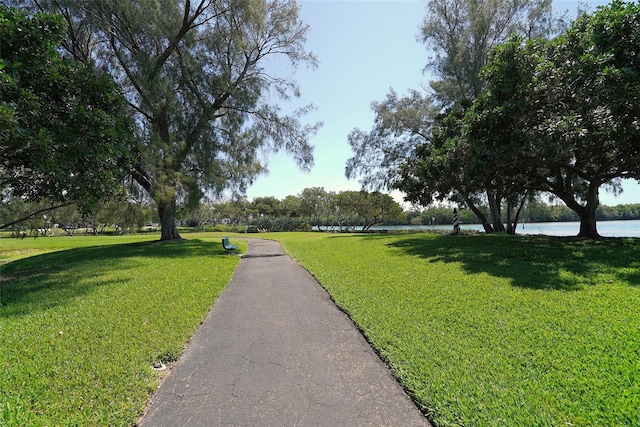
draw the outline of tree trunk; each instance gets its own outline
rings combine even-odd
[[[581,210],[580,217],[580,229],[578,237],[596,238],[600,236],[597,230],[596,219],[596,212],[599,205],[599,186],[591,184],[589,188],[589,192],[587,197],[586,206]]]
[[[492,191],[487,191],[487,197],[493,226],[493,230],[497,232],[504,232],[505,228],[501,218],[501,199],[495,195]]]
[[[516,220],[512,222],[512,204],[508,200],[507,205],[507,219],[506,230],[507,234],[511,235],[515,235],[516,233],[517,219]]]
[[[176,224],[176,203],[174,199],[170,201],[156,202],[161,226],[161,241],[165,241],[182,240],[182,239],[178,232]]]
[[[596,218],[595,211],[593,212],[589,209],[585,209],[583,214],[580,218],[580,229],[578,237],[596,238],[600,236],[597,230],[596,222]]]
[[[584,206],[577,201],[572,193],[559,191],[555,193],[570,209],[577,213],[580,218],[580,230],[577,236],[578,237],[596,238],[601,236],[597,233],[596,218],[596,212],[599,205],[599,185],[593,183],[589,185],[589,189],[586,200],[586,205]]]
[[[492,233],[494,230],[492,226],[488,222],[485,215],[479,210],[468,196],[464,195],[463,198],[465,202],[470,209],[476,216],[482,225],[484,229],[485,233]]]
[[[522,212],[527,196],[526,191],[518,204],[518,207],[515,213],[515,218],[511,218],[511,213],[514,207],[512,202],[508,202],[508,206],[507,209],[508,213],[507,228],[507,233],[511,235],[516,235],[517,226],[521,217]]]

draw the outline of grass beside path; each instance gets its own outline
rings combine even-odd
[[[183,350],[186,342],[204,318],[217,296],[231,278],[240,257],[225,255],[217,235],[188,235],[189,241],[162,244],[143,240],[157,239],[157,236],[0,239],[0,288],[0,426],[37,426],[82,425],[129,426],[133,424],[155,390],[161,373],[150,369],[153,362],[175,360]],[[247,243],[231,240],[245,248]]]
[[[594,241],[532,236],[480,235],[469,236],[423,235],[339,235],[334,234],[274,234],[291,254],[320,281],[340,306],[351,316],[422,408],[438,426],[640,426],[640,239],[603,239]]]

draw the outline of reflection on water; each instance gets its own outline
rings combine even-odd
[[[516,230],[517,234],[540,234],[554,236],[576,236],[579,231],[579,222],[549,222],[545,223],[531,223],[519,224]],[[640,237],[640,220],[622,220],[618,221],[598,221],[597,228],[600,235],[606,237]],[[372,227],[373,230],[392,229],[426,230],[433,229],[453,230],[451,225],[441,226],[420,226],[380,226]],[[462,224],[461,229],[483,231],[482,225],[477,224]]]
[[[524,229],[521,223],[518,227],[517,232],[521,234],[540,234],[558,236],[574,236],[578,234],[579,230],[579,222],[559,222],[555,223],[536,223],[524,224]],[[606,237],[640,237],[640,220],[628,220],[624,221],[598,221],[597,228],[600,235]]]

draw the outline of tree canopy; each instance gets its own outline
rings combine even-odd
[[[335,209],[338,216],[344,221],[348,221],[353,217],[360,218],[362,223],[362,231],[367,231],[373,226],[385,220],[391,220],[396,219],[401,215],[403,211],[400,205],[389,195],[378,192],[345,191],[336,195],[334,199]]]
[[[315,65],[315,58],[303,48],[308,27],[299,20],[297,4],[291,0],[166,0],[49,2],[45,0],[31,0],[32,6],[55,11],[65,17],[68,27],[65,48],[77,60],[103,67],[115,78],[132,109],[141,149],[132,176],[156,203],[162,228],[162,240],[180,239],[175,223],[177,204],[187,204],[199,200],[206,191],[219,192],[227,189],[242,192],[255,177],[266,170],[260,155],[264,151],[284,149],[291,153],[300,167],[309,168],[314,160],[309,139],[317,125],[302,125],[301,118],[311,107],[304,107],[290,115],[282,115],[274,100],[297,96],[298,90],[294,80],[265,73],[265,62],[272,57],[283,57],[294,67],[300,64]]]
[[[133,123],[127,115],[127,103],[120,95],[112,79],[89,64],[82,64],[70,59],[61,57],[58,51],[64,35],[65,25],[59,16],[44,13],[28,14],[23,10],[0,6],[0,198],[5,202],[12,197],[33,202],[46,199],[58,205],[76,203],[87,213],[98,203],[120,192],[125,175],[131,164],[136,146],[133,136]]]
[[[423,22],[420,35],[423,41],[434,56],[430,58],[427,68],[439,78],[430,83],[436,98],[445,106],[449,106],[464,99],[473,100],[485,88],[485,82],[479,72],[487,61],[492,48],[506,41],[511,34],[519,34],[528,39],[548,37],[562,27],[564,21],[552,15],[552,0],[430,0],[427,4],[427,13]]]
[[[436,56],[443,79],[434,86],[434,98],[423,97],[424,101],[438,100],[445,109],[433,117],[422,117],[422,123],[432,122],[418,133],[407,121],[386,119],[379,108],[373,130],[369,133],[353,132],[350,141],[356,153],[365,149],[365,143],[375,135],[389,135],[385,140],[373,147],[386,155],[395,156],[394,148],[403,147],[402,158],[396,157],[393,169],[386,169],[391,163],[365,164],[373,155],[350,158],[347,171],[364,173],[366,179],[387,173],[385,184],[404,191],[409,201],[427,204],[434,200],[447,199],[465,204],[475,212],[487,231],[503,230],[502,210],[506,204],[507,231],[513,233],[525,201],[538,192],[552,193],[577,213],[581,220],[580,236],[597,237],[596,210],[599,205],[598,191],[603,187],[615,189],[621,178],[639,178],[639,67],[637,53],[640,49],[640,5],[620,0],[616,0],[607,6],[601,6],[592,14],[582,12],[564,33],[550,40],[530,39],[523,27],[488,52],[483,67],[470,71],[463,67],[473,62],[459,50],[459,46],[474,46],[474,43],[450,43],[447,55]],[[440,33],[431,28],[436,36],[444,34],[460,22],[446,18],[460,12],[463,7],[478,7],[479,2],[434,1],[429,4],[429,10],[443,15],[430,20],[444,25]],[[487,220],[477,206],[484,203],[489,205],[491,220]],[[499,15],[479,14],[493,18],[497,24],[503,22]],[[549,20],[540,21],[544,29]],[[411,117],[404,111],[401,117]]]
[[[553,193],[581,218],[580,236],[597,237],[596,210],[599,205],[599,191],[603,185],[614,185],[619,178],[640,178],[640,103],[640,63],[636,55],[640,47],[640,6],[622,1],[615,1],[591,14],[584,14],[576,20],[566,33],[548,42],[528,42],[515,38],[497,50],[485,71],[489,85],[485,94],[477,99],[476,106],[480,114],[469,118],[469,143],[476,147],[486,147],[492,141],[503,141],[493,162],[486,162],[488,170],[520,188]]]
[[[461,175],[442,163],[437,173],[429,173],[430,186],[437,182],[440,187],[422,191],[417,187],[423,185],[411,165],[416,163],[416,150],[442,150],[442,147],[430,147],[434,126],[446,109],[454,109],[456,114],[479,95],[487,83],[479,72],[488,60],[490,50],[506,40],[510,34],[517,33],[527,37],[547,37],[562,27],[563,20],[552,16],[551,0],[529,0],[525,1],[499,0],[474,1],[466,0],[430,0],[427,4],[427,13],[422,26],[420,36],[433,55],[428,61],[426,69],[432,72],[437,79],[431,82],[428,91],[411,90],[407,97],[400,97],[392,90],[384,102],[371,104],[376,116],[371,130],[367,132],[356,129],[349,134],[348,140],[355,155],[347,161],[346,174],[348,178],[360,178],[363,188],[375,189],[396,188],[406,193],[408,201],[426,203],[451,195],[454,200],[471,203],[479,196],[477,189],[463,189],[460,185]],[[503,230],[499,207],[503,195],[485,187],[479,193],[486,192],[486,198],[492,206],[492,224],[480,217],[487,229]],[[419,198],[412,199],[411,194],[420,194]],[[458,191],[448,193],[452,186]]]

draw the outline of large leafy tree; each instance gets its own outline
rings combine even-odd
[[[565,35],[548,44],[544,53],[547,62],[540,65],[535,76],[534,100],[545,106],[535,117],[534,140],[539,146],[534,148],[541,166],[539,188],[553,193],[580,216],[580,236],[597,237],[596,210],[599,205],[599,192],[602,187],[622,178],[640,179],[640,56],[640,4],[616,0],[609,5],[598,8],[596,12],[579,17]]]
[[[324,215],[328,215],[331,213],[332,205],[333,193],[325,190],[324,187],[313,187],[309,188],[305,188],[299,195],[300,202],[299,206],[300,214],[309,218],[309,224],[314,225],[321,226],[321,217]]]
[[[65,47],[79,60],[93,62],[106,69],[115,77],[134,111],[142,149],[132,176],[156,203],[162,229],[161,240],[180,239],[175,223],[176,205],[200,198],[205,191],[221,192],[226,189],[242,192],[251,181],[266,168],[260,157],[262,151],[286,149],[303,169],[311,167],[313,159],[309,138],[316,126],[302,126],[300,118],[309,108],[303,108],[288,116],[282,114],[273,100],[298,95],[295,81],[267,73],[264,68],[271,57],[276,63],[281,57],[294,66],[304,63],[315,65],[315,58],[304,49],[307,27],[299,20],[297,4],[291,0],[110,0],[96,1],[32,0],[38,7],[56,10],[67,18],[69,28]]]
[[[252,204],[257,214],[263,217],[272,218],[276,218],[283,215],[283,205],[281,201],[274,197],[271,196],[267,197],[258,197],[253,200]]]
[[[385,220],[394,220],[398,218],[403,211],[401,206],[389,195],[378,192],[374,192],[370,193],[361,191],[345,191],[338,194],[334,197],[334,203],[340,215],[345,217],[355,216],[361,218],[362,227],[362,231],[367,231],[373,226]]]
[[[497,49],[485,72],[489,87],[474,103],[475,115],[467,115],[468,131],[464,136],[473,149],[483,152],[487,159],[487,173],[496,175],[513,187],[552,193],[578,214],[581,222],[579,236],[597,237],[596,210],[599,205],[599,191],[604,186],[612,186],[621,178],[638,178],[640,173],[640,102],[640,61],[636,53],[640,50],[640,5],[615,0],[611,5],[599,8],[594,14],[582,14],[565,34],[549,42],[526,42],[516,37]],[[501,150],[493,149],[498,144]]]
[[[94,67],[60,56],[58,49],[64,36],[65,26],[61,18],[51,14],[39,13],[31,15],[19,9],[0,6],[0,195],[3,204],[15,199],[37,202],[45,199],[53,203],[36,210],[41,212],[54,206],[77,203],[84,212],[92,210],[98,202],[115,195],[122,186],[125,172],[130,166],[134,148],[133,123],[127,116],[127,103],[120,95],[111,77],[98,71]],[[28,218],[34,212],[25,212],[21,219]],[[4,225],[17,222],[15,217]]]
[[[529,93],[533,71],[538,63],[538,57],[535,53],[538,46],[543,42],[539,40],[527,41],[522,36],[514,36],[507,42],[494,48],[488,63],[480,73],[482,77],[487,83],[485,88],[475,99],[463,118],[462,136],[458,141],[463,147],[458,149],[466,154],[461,167],[464,174],[463,181],[473,188],[485,189],[492,218],[494,218],[493,229],[500,230],[502,226],[502,217],[499,208],[506,203],[506,216],[507,232],[513,234],[517,225],[520,213],[528,196],[534,192],[534,178],[531,172],[536,170],[538,163],[528,150],[531,135],[527,131],[527,122],[535,108],[531,108]]]
[[[493,226],[480,217],[488,230],[503,229],[499,206],[503,196],[493,188],[474,187],[461,181],[465,174],[464,170],[452,170],[452,166],[463,167],[465,163],[458,161],[447,161],[447,167],[437,169],[438,173],[450,175],[447,179],[424,168],[429,164],[443,166],[444,146],[431,147],[434,124],[441,120],[443,111],[450,109],[455,116],[480,94],[487,83],[479,73],[487,61],[491,49],[506,40],[510,34],[517,33],[527,37],[546,37],[556,30],[561,22],[553,18],[550,0],[432,0],[427,3],[427,13],[421,29],[422,41],[434,53],[426,68],[436,76],[428,92],[411,91],[408,97],[398,97],[393,91],[383,103],[374,103],[375,121],[371,131],[365,132],[357,129],[351,132],[348,139],[355,155],[347,162],[346,175],[350,178],[360,177],[364,187],[377,189],[390,187],[402,190],[409,201],[427,204],[436,198],[448,197],[463,202],[476,200],[479,194],[486,192],[485,202],[493,205],[491,210]],[[416,156],[435,154],[436,158],[424,161]],[[420,163],[421,171],[410,169]],[[479,212],[474,205],[469,205],[475,212]],[[469,155],[459,149],[458,154]],[[449,124],[456,119],[452,117]]]
[[[468,112],[471,106],[470,102],[464,101],[457,104],[436,118],[429,138],[416,146],[411,156],[402,163],[399,169],[400,178],[395,182],[395,187],[403,191],[407,199],[425,206],[436,200],[442,201],[447,199],[464,204],[469,207],[476,216],[486,232],[495,231],[496,223],[491,223],[479,207],[485,199],[482,197],[488,187],[475,168],[467,168],[472,156],[467,140],[464,136]],[[486,165],[476,164],[476,167],[483,171]]]

